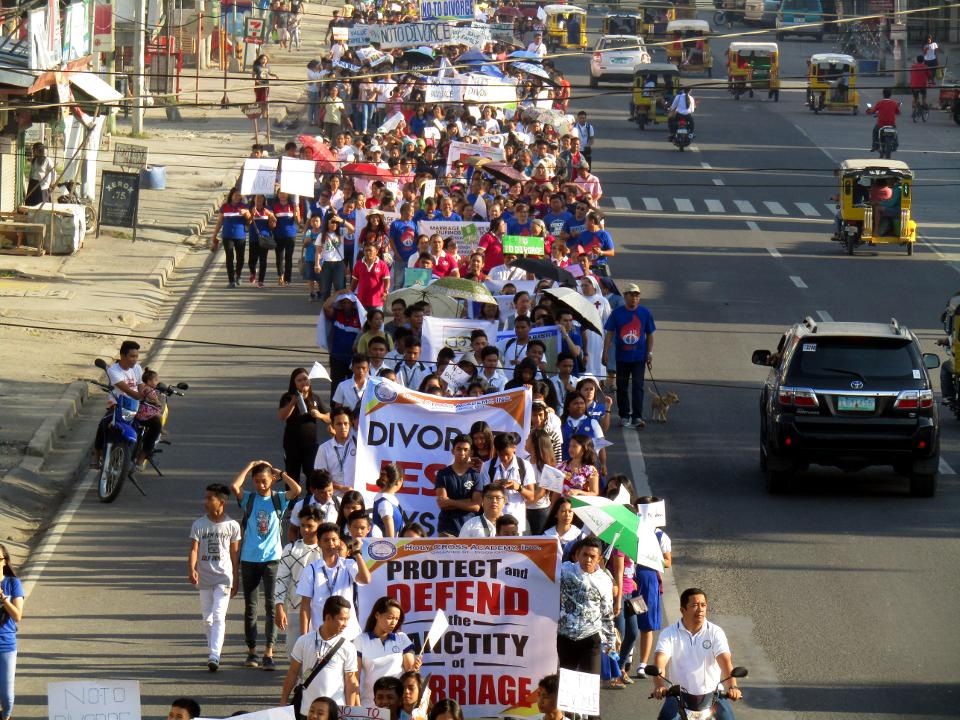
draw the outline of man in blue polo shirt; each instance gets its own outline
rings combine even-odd
[[[572,258],[581,253],[585,253],[590,256],[591,266],[595,274],[609,277],[608,259],[615,254],[614,244],[611,235],[601,227],[602,217],[598,211],[592,211],[586,214],[586,228],[568,245]]]
[[[480,489],[480,474],[471,464],[471,455],[472,443],[470,437],[461,434],[454,441],[452,449],[454,462],[437,473],[435,484],[436,490],[436,498],[439,511],[437,526],[437,535],[458,537],[463,524],[480,510],[480,506],[472,497],[474,492]]]
[[[652,367],[653,334],[656,330],[652,313],[640,304],[640,287],[632,282],[623,291],[624,305],[612,311],[605,325],[605,333],[602,357],[602,364],[607,365],[610,345],[615,343],[615,354],[617,378],[617,403],[622,426],[642,429],[646,426],[642,418],[644,393],[644,367]]]

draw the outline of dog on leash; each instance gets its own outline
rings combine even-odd
[[[670,390],[662,395],[652,393],[651,407],[653,418],[656,422],[667,423],[667,415],[671,406],[680,402],[679,396]]]

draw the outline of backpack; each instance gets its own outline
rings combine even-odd
[[[241,547],[249,518],[252,514],[254,501],[257,494],[252,491],[247,497],[246,505],[241,505],[244,510],[241,525]],[[271,497],[278,520],[278,525],[282,526],[282,516],[283,512],[279,497],[281,493],[275,492],[271,492]],[[242,504],[238,499],[238,505]]]
[[[522,486],[526,477],[526,463],[519,459],[518,460],[518,467],[521,484]],[[494,482],[495,474],[495,463],[491,462],[488,469],[488,474],[490,482]]]

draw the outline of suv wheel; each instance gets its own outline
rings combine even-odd
[[[936,473],[923,474],[915,473],[910,475],[910,494],[914,497],[931,497],[935,496],[937,475]]]
[[[790,491],[791,482],[793,475],[792,471],[775,470],[767,468],[766,473],[766,484],[768,492],[772,494],[784,494]]]

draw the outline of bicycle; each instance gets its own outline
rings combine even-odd
[[[925,101],[914,96],[911,119],[915,123],[919,121],[926,123],[929,117],[929,107]]]

